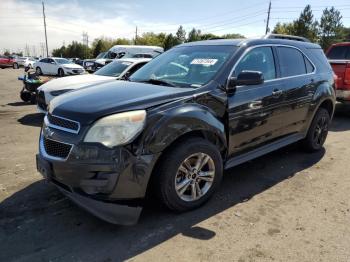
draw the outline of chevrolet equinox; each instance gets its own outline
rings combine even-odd
[[[135,224],[138,220],[146,193],[151,192],[158,196],[160,201],[171,210],[182,212],[197,208],[207,201],[219,187],[224,170],[248,161],[295,142],[299,141],[307,151],[316,151],[322,148],[327,136],[335,105],[334,81],[332,69],[319,45],[307,42],[281,39],[248,39],[242,40],[211,40],[183,44],[173,48],[154,59],[131,76],[128,81],[118,81],[98,84],[59,96],[50,103],[40,135],[37,165],[39,172],[76,203],[103,220],[117,224]]]

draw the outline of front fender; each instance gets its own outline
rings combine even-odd
[[[226,140],[225,129],[224,122],[219,119],[210,109],[204,106],[196,104],[182,104],[178,106],[161,112],[154,124],[150,126],[144,137],[144,150],[148,151],[144,153],[150,153],[152,154],[161,152],[180,137],[194,131],[201,131],[215,136],[221,146],[225,147],[227,145]]]

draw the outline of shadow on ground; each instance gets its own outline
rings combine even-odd
[[[350,130],[350,104],[345,104],[337,103],[335,112],[331,127],[330,126],[330,131],[336,132],[340,132]]]
[[[35,126],[36,127],[41,127],[43,122],[44,114],[38,113],[32,113],[34,114],[29,114],[22,117],[18,119],[18,122],[22,124],[23,125]]]
[[[16,107],[19,106],[25,106],[34,105],[28,102],[19,101],[17,102],[12,102],[7,104],[7,105]]]
[[[314,154],[307,154],[300,151],[297,146],[293,145],[237,167],[226,171],[223,182],[218,193],[204,206],[196,210],[183,214],[175,214],[160,207],[153,202],[149,202],[143,212],[138,224],[131,227],[125,227],[108,224],[93,217],[74,205],[59,193],[53,186],[41,181],[32,184],[4,200],[0,205],[0,261],[20,260],[33,261],[78,261],[76,260],[121,261],[133,257],[154,247],[178,234],[205,241],[214,237],[217,232],[198,226],[197,224],[230,208],[239,203],[247,201],[266,190],[287,179],[291,178],[298,172],[308,168],[321,160],[325,153],[324,149]]]

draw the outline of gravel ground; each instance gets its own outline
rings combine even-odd
[[[138,225],[131,227],[126,227],[111,225],[99,220],[77,207],[60,194],[53,186],[44,182],[35,167],[35,156],[38,146],[38,136],[43,116],[36,112],[35,106],[26,104],[20,101],[19,94],[22,84],[16,79],[24,70],[0,69],[0,261],[119,261],[123,260],[138,261],[338,261],[350,261],[350,203],[349,199],[350,183],[350,106],[337,105],[337,111],[324,150],[313,154],[306,154],[293,145],[235,168],[226,171],[221,188],[211,201],[200,209],[183,214],[175,214],[163,209],[151,201],[143,212]]]

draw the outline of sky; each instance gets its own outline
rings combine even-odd
[[[179,25],[183,25],[187,33],[194,27],[205,33],[212,33],[218,35],[229,33],[239,33],[249,37],[260,36],[265,33],[266,20],[269,0],[184,0],[165,1],[161,0],[44,0],[46,16],[48,43],[49,51],[63,44],[67,45],[72,41],[83,41],[82,33],[87,31],[90,46],[94,38],[102,36],[112,38],[122,37],[131,38],[135,37],[135,30],[137,25],[139,34],[150,31],[157,33],[175,33]],[[29,50],[31,55],[39,56],[42,52],[42,47],[45,40],[41,0],[0,0],[0,53],[8,50],[15,52]],[[344,25],[350,27],[350,0],[295,0],[291,1],[279,0],[272,0],[270,29],[278,22],[289,22],[297,18],[306,5],[310,4],[314,12],[315,18],[319,19],[325,7],[335,6],[342,13]]]

